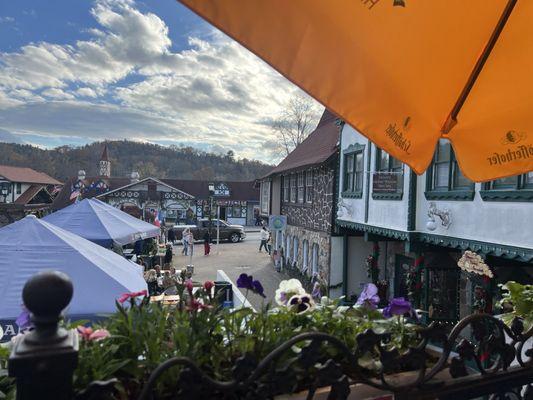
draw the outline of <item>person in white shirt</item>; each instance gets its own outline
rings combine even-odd
[[[268,241],[270,235],[267,229],[263,226],[260,232],[260,237],[261,241],[259,249],[259,252],[261,252],[263,247],[268,254],[267,240]]]

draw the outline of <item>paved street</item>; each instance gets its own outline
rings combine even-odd
[[[247,232],[247,236],[244,241],[236,244],[221,242],[217,252],[216,245],[211,246],[211,256],[204,256],[203,243],[197,242],[194,249],[193,264],[195,267],[195,272],[193,280],[202,282],[206,280],[216,280],[216,272],[219,268],[224,271],[235,284],[238,277],[242,272],[252,275],[261,282],[265,290],[266,302],[273,301],[275,292],[281,280],[288,279],[285,275],[276,272],[269,256],[265,252],[259,253],[259,232]],[[175,254],[173,263],[176,268],[182,268],[188,264],[189,258],[181,255],[182,246],[176,245],[174,249]],[[249,300],[256,309],[261,307],[263,299],[250,293]]]

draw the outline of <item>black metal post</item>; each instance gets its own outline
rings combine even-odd
[[[32,400],[37,399],[48,400],[67,400],[72,398],[72,385],[73,375],[78,359],[78,336],[75,330],[68,331],[58,326],[62,311],[69,304],[73,294],[73,284],[65,273],[54,271],[40,273],[29,279],[25,284],[22,295],[24,304],[31,313],[31,319],[36,329],[16,339],[8,364],[9,375],[16,378],[17,390],[17,400]]]

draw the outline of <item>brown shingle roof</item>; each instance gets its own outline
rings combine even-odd
[[[30,168],[22,167],[17,167],[2,165],[0,165],[0,175],[10,181],[15,182],[28,183],[32,183],[49,185],[61,185],[61,182],[60,182],[46,174],[45,173],[36,171]]]
[[[296,169],[309,166],[320,164],[328,160],[336,152],[340,133],[340,126],[336,123],[337,117],[326,108],[315,130],[299,145],[277,166],[266,175],[269,176],[274,174]]]

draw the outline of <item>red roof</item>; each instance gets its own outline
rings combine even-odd
[[[336,153],[340,135],[340,128],[337,122],[337,117],[326,108],[315,130],[266,176],[278,173],[319,164],[323,163]]]
[[[12,182],[31,183],[50,185],[61,185],[61,183],[55,179],[44,173],[36,171],[30,168],[22,167],[16,167],[10,166],[0,165],[0,176]]]

